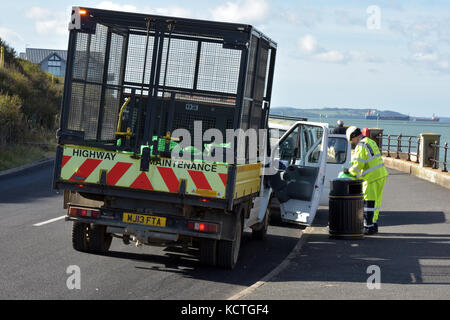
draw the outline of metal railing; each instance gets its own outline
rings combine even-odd
[[[407,161],[412,161],[411,158],[412,155],[416,157],[415,163],[419,163],[420,137],[416,136],[405,136],[401,134],[399,135],[381,135],[381,134],[377,137],[382,138],[383,143],[387,138],[387,144],[382,144],[382,150],[387,152],[386,156],[391,158],[392,154],[390,153],[396,153],[396,159],[400,159],[400,154],[403,153],[407,155]],[[412,152],[413,149],[416,152]],[[408,150],[406,151],[402,150]]]
[[[429,161],[433,162],[433,164],[432,168],[435,169],[439,169],[441,162],[443,166],[442,172],[448,172],[447,167],[448,163],[447,161],[447,157],[449,146],[448,148],[448,143],[443,144],[445,145],[439,145],[431,142],[430,147],[434,148],[433,158],[429,157]],[[443,148],[444,150],[444,159],[445,160],[441,161],[438,159],[438,150],[440,149]]]
[[[412,156],[415,156],[416,158],[414,162],[419,164],[420,137],[416,136],[392,135],[379,134],[376,138],[382,139],[383,143],[380,150],[386,151],[386,156],[391,157],[395,156],[396,159],[400,159],[402,154],[407,156],[406,161],[412,161]],[[449,147],[448,143],[443,144],[445,145],[440,145],[436,143],[430,143],[429,147],[434,149],[433,156],[426,159],[432,163],[433,163],[432,168],[435,169],[439,169],[442,163],[442,172],[448,172],[448,167],[449,163],[447,160],[448,151]],[[439,160],[439,153],[440,148],[444,150],[443,161]],[[387,139],[387,144],[384,143]]]

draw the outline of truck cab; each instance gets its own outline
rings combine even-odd
[[[315,123],[296,118],[290,117],[275,116],[269,120],[269,134],[271,147],[273,151],[269,161],[276,167],[277,172],[272,175],[265,176],[266,183],[261,186],[260,197],[256,200],[251,216],[259,216],[260,220],[269,211],[273,219],[278,218],[285,222],[297,224],[306,227],[312,224],[319,206],[328,206],[331,180],[337,177],[343,166],[348,167],[351,159],[351,146],[345,135],[329,134],[327,123]]]

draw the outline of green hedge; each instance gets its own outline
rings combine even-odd
[[[62,97],[63,79],[54,76],[41,70],[40,66],[31,62],[17,58],[15,51],[0,39],[0,44],[6,48],[5,53],[5,67],[0,68],[0,147],[9,144],[28,142],[33,141],[43,143],[54,143],[54,141],[39,141],[45,137],[50,136],[42,131],[49,131],[54,132],[56,129],[58,114]]]

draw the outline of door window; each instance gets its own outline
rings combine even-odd
[[[330,137],[328,141],[327,159],[327,163],[336,164],[342,164],[346,162],[347,148],[347,140],[344,138]]]
[[[321,127],[312,126],[308,125],[304,125],[302,128],[302,160],[299,164],[303,166],[307,166],[318,167],[322,150],[322,146],[323,130]]]
[[[280,161],[284,163],[287,166],[295,162],[299,157],[299,146],[298,148],[299,142],[298,136],[299,127],[297,127],[282,141],[279,147]]]

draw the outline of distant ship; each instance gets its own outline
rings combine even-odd
[[[375,110],[369,110],[365,115],[365,119],[372,120],[378,120],[376,119],[383,120],[390,120],[409,121],[410,119],[410,117],[408,116],[404,116],[400,115],[396,116],[397,115],[387,116],[380,116],[378,113],[377,115]]]
[[[440,118],[435,117],[434,113],[432,118],[414,118],[413,121],[422,121],[435,122],[439,122],[440,120]]]

